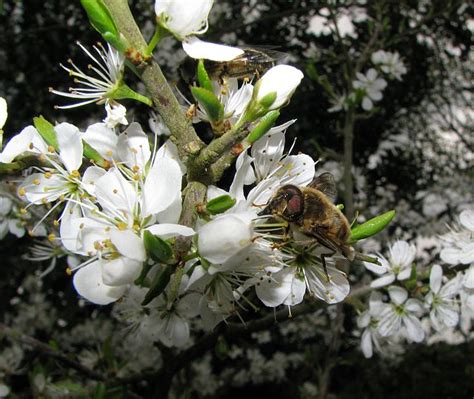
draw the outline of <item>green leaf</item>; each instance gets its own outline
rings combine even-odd
[[[220,101],[214,93],[204,88],[198,87],[191,87],[191,91],[194,97],[202,106],[205,109],[206,113],[211,121],[216,122],[222,120],[224,115],[224,108]]]
[[[47,144],[53,147],[57,152],[59,148],[57,140],[56,133],[54,129],[54,125],[47,121],[43,116],[33,117],[33,124]]]
[[[319,82],[319,74],[316,67],[314,63],[308,63],[306,67],[306,75],[311,79],[316,82]]]
[[[203,60],[199,60],[197,67],[197,79],[200,87],[205,89],[213,93],[213,89],[212,82],[205,68],[205,66]]]
[[[148,273],[151,269],[154,266],[148,263],[144,263],[140,275],[134,282],[135,285],[142,286]]]
[[[143,235],[144,241],[144,245],[147,252],[152,259],[158,262],[166,262],[172,257],[173,253],[172,249],[169,243],[165,241],[159,237],[154,235],[148,231],[146,229]]]
[[[247,137],[247,141],[252,144],[259,139],[269,131],[274,125],[280,114],[278,110],[268,112],[265,116],[263,116],[257,125]]]
[[[102,0],[81,0],[81,3],[87,14],[91,24],[106,40],[119,41],[119,33],[115,23],[108,9],[105,5]]]
[[[108,161],[107,161],[92,147],[87,143],[83,140],[83,155],[87,158],[93,161],[98,165],[102,167],[106,167],[108,165]]]
[[[150,288],[146,294],[141,304],[145,306],[151,302],[155,298],[163,292],[167,286],[171,276],[172,272],[172,268],[169,266],[164,266],[161,271],[157,273],[152,282]]]
[[[222,213],[231,208],[235,205],[236,201],[236,200],[232,198],[228,195],[222,195],[220,196],[215,198],[209,201],[206,206],[206,210],[211,214],[214,215]]]
[[[394,209],[381,215],[375,217],[360,225],[358,225],[351,230],[351,236],[350,243],[351,243],[367,238],[376,234],[385,228],[389,222],[393,219],[396,213]]]
[[[105,384],[100,382],[100,383],[97,384],[95,391],[93,395],[93,399],[106,399],[107,389]]]

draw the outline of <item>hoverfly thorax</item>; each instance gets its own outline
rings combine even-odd
[[[275,195],[270,201],[263,211],[260,212],[259,215],[269,215],[278,216],[290,222],[298,220],[304,214],[304,196],[302,192],[298,187],[291,185],[287,185],[280,188]]]

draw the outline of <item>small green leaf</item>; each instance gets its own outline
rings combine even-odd
[[[269,131],[274,125],[280,114],[278,110],[268,112],[265,116],[263,116],[256,126],[252,131],[247,138],[247,141],[252,144],[259,139]]]
[[[209,201],[206,206],[206,210],[211,214],[213,215],[222,213],[231,208],[235,205],[236,201],[236,200],[232,198],[228,195],[222,195],[220,196],[215,198]]]
[[[157,273],[152,282],[150,288],[146,294],[141,304],[145,306],[151,302],[155,298],[161,294],[165,289],[169,283],[172,272],[172,268],[169,266],[164,266],[161,271]]]
[[[95,391],[93,395],[93,399],[106,399],[107,389],[105,384],[103,383],[98,383],[96,387]]]
[[[124,49],[120,39],[120,35],[115,23],[108,9],[102,0],[81,0],[81,3],[87,14],[91,25],[109,42],[119,49]]]
[[[33,124],[47,144],[52,146],[57,152],[59,148],[57,140],[56,133],[54,129],[54,125],[48,121],[42,116],[33,118]]]
[[[204,88],[198,87],[191,87],[191,91],[194,97],[202,106],[205,109],[206,113],[211,121],[216,122],[222,120],[224,115],[224,108],[220,101],[214,93]]]
[[[147,252],[152,259],[158,262],[166,262],[172,257],[173,253],[172,249],[169,243],[168,243],[159,237],[152,234],[148,231],[146,229],[143,235],[144,241],[144,245]]]
[[[360,225],[358,225],[351,230],[351,236],[350,243],[351,243],[367,238],[376,234],[385,228],[388,223],[394,218],[396,211],[392,210],[380,215],[375,217]]]
[[[337,204],[336,207],[340,210],[342,211],[344,208],[344,204]]]
[[[199,60],[197,67],[197,79],[200,87],[205,89],[213,93],[213,89],[212,82],[205,68],[204,62],[203,60]]]
[[[314,63],[308,63],[306,67],[306,75],[311,79],[316,82],[319,82],[319,74],[316,67]]]
[[[87,143],[83,140],[83,155],[87,158],[93,161],[98,165],[102,167],[108,166],[108,162],[92,147]]]

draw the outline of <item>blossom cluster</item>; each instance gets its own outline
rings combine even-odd
[[[474,316],[474,258],[472,250],[474,234],[474,214],[470,209],[460,213],[461,227],[442,237],[446,244],[440,254],[440,259],[447,267],[436,264],[426,267],[420,267],[415,264],[416,248],[405,241],[397,241],[390,247],[388,259],[379,253],[382,268],[366,262],[365,267],[379,277],[371,282],[372,291],[367,308],[358,318],[358,325],[361,330],[361,347],[365,357],[372,357],[374,348],[380,352],[384,351],[384,343],[395,342],[405,339],[411,342],[420,342],[424,340],[440,339],[444,336],[450,340],[456,329],[465,334],[469,334]],[[452,266],[457,266],[457,270],[452,270]]]

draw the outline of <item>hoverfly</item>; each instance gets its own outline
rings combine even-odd
[[[337,194],[334,177],[329,173],[323,173],[315,178],[306,188],[293,185],[286,185],[279,188],[259,215],[271,215],[276,218],[285,220],[292,227],[331,251],[332,252],[320,255],[323,267],[327,276],[327,271],[325,257],[340,253],[349,260],[354,260],[356,255],[353,247],[348,244],[351,234],[350,225],[344,214],[333,204]]]
[[[250,80],[254,77],[258,78],[271,68],[276,65],[285,61],[289,56],[285,53],[262,47],[241,47],[243,53],[232,60],[223,62],[219,62],[207,60],[204,61],[204,65],[211,79],[218,81],[223,84],[230,78]],[[180,73],[183,79],[187,84],[191,84],[195,81],[196,65],[196,60],[188,57],[180,67]]]

